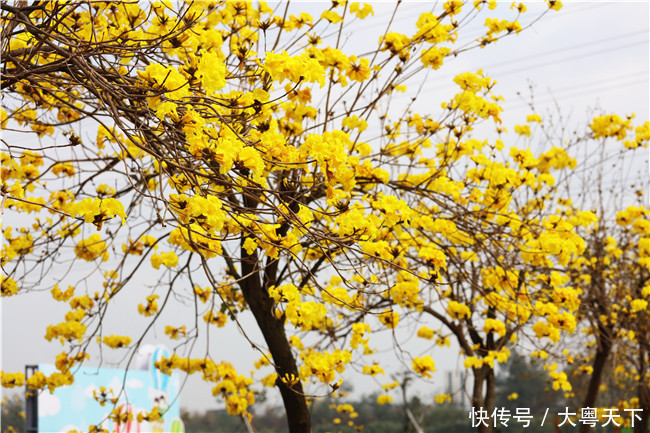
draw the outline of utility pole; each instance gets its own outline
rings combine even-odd
[[[25,433],[38,433],[38,390],[30,390],[26,385],[25,390]],[[38,365],[25,365],[25,375],[26,379],[35,374],[38,370]]]

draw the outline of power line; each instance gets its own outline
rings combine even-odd
[[[622,45],[605,50],[599,50],[576,56],[567,57],[549,62],[540,63],[533,65],[529,65],[525,67],[519,68],[514,70],[510,70],[507,72],[499,75],[499,77],[504,76],[510,75],[534,68],[538,67],[542,67],[565,62],[572,61],[585,58],[590,57],[597,55],[602,55],[603,53],[625,49],[640,45],[648,45],[648,40],[640,41],[630,44]],[[505,67],[509,65],[501,65]]]
[[[583,88],[601,88],[600,83],[610,84],[611,83],[617,83],[621,84],[630,82],[630,79],[640,76],[644,77],[646,80],[649,76],[649,71],[645,70],[626,75],[611,76],[592,81],[560,88],[549,88],[549,91],[556,95],[574,91]],[[504,105],[511,103],[511,101],[507,101]],[[640,80],[632,80],[636,82]],[[541,96],[545,98],[545,95]]]
[[[647,78],[643,79],[632,80],[627,82],[614,84],[610,86],[587,89],[577,92],[571,92],[563,94],[547,94],[541,97],[540,100],[533,101],[541,104],[550,102],[557,98],[557,100],[564,99],[569,99],[574,98],[588,94],[593,94],[595,90],[600,93],[594,96],[601,96],[602,92],[608,92],[614,90],[648,82]],[[518,104],[508,105],[508,103],[502,104],[509,109],[512,110],[524,107],[529,104],[523,101]]]
[[[614,51],[625,49],[644,44],[648,44],[648,40],[644,40],[613,47],[606,49],[601,49],[584,54],[567,57],[560,59],[529,65],[499,74],[492,73],[487,75],[501,77],[511,75],[534,68],[548,66],[564,62],[577,60]],[[585,43],[570,47],[554,52],[548,52],[535,55],[522,59],[515,60],[511,62],[495,64],[483,67],[482,69],[493,68],[491,67],[500,68],[510,67],[513,63],[517,63],[551,54],[568,51],[585,46]],[[448,75],[435,81],[441,81],[446,83],[444,85],[430,86],[424,86],[421,91],[436,91],[448,89],[452,85],[452,81],[455,75]],[[610,40],[614,40],[647,32],[633,32]],[[603,41],[594,41],[586,45],[597,44]],[[399,99],[399,96],[394,99]]]
[[[632,32],[614,37],[599,39],[601,40],[592,41],[571,46],[556,50],[551,50],[539,53],[533,54],[532,55],[514,60],[508,63],[520,63],[528,60],[535,59],[568,51],[572,51],[578,48],[582,48],[627,38],[643,34],[647,36],[648,34],[648,29],[644,29],[644,30]],[[499,62],[484,66],[484,69],[495,67],[502,67],[504,66],[503,62]]]
[[[589,82],[562,88],[554,89],[555,92],[562,92],[579,88],[592,86],[602,82],[624,81],[625,79],[635,77],[641,75],[645,76],[646,78],[650,75],[648,69],[643,71],[639,71],[631,74],[625,75],[618,75],[615,77],[609,77]]]

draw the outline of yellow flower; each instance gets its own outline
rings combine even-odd
[[[590,127],[592,130],[594,138],[605,138],[610,137],[615,138],[618,140],[623,140],[627,135],[627,131],[632,129],[631,119],[629,116],[625,121],[617,115],[602,115],[594,118]]]
[[[327,323],[326,319],[327,315],[327,307],[321,303],[310,301],[307,302],[293,301],[288,303],[285,311],[287,319],[296,327],[301,329],[304,331],[318,329],[322,329]]]
[[[377,402],[379,405],[383,405],[391,403],[393,401],[392,396],[391,396],[387,394],[380,394],[377,398]]]
[[[384,370],[379,365],[375,364],[371,366],[370,365],[366,365],[363,367],[362,374],[366,374],[372,376],[374,376],[378,374],[385,374]]]
[[[180,100],[190,95],[190,92],[187,80],[177,69],[171,66],[166,66],[156,63],[152,63],[147,66],[144,72],[140,71],[138,73],[139,77],[144,81],[151,84],[155,91],[163,90],[166,96],[171,99]]]
[[[297,377],[293,374],[286,374],[282,379],[282,381],[290,387],[291,387],[296,384],[300,381],[300,378]]]
[[[358,132],[362,132],[368,127],[367,123],[364,119],[360,119],[358,116],[354,115],[354,116],[345,117],[342,122],[342,126],[351,130],[352,129],[357,128]]]
[[[305,55],[296,57],[292,57],[283,50],[281,53],[275,53],[267,52],[265,58],[263,66],[264,70],[271,76],[273,80],[281,83],[286,79],[290,79],[294,84],[302,81],[313,82],[317,82],[323,86],[325,85],[325,70],[318,60]]]
[[[435,332],[430,328],[424,326],[420,328],[419,327],[417,334],[418,337],[431,340],[435,336]]]
[[[204,52],[199,61],[197,67],[197,75],[201,80],[203,87],[209,97],[217,91],[225,87],[226,83],[226,69],[225,64],[218,54],[211,52]]]
[[[47,376],[43,372],[37,371],[31,376],[25,380],[25,384],[29,389],[34,390],[43,389],[47,384]]]
[[[171,268],[177,266],[179,260],[177,255],[172,251],[167,252],[163,252],[159,254],[155,254],[151,256],[150,260],[152,265],[155,269],[159,269],[160,265],[162,264],[168,268]]]
[[[529,122],[535,122],[542,123],[542,119],[540,115],[536,114],[531,114],[526,117],[526,121]]]
[[[68,289],[64,292],[62,292],[57,283],[51,291],[52,297],[56,300],[62,302],[67,302],[74,294],[74,287],[72,286],[68,286]]]
[[[443,7],[448,14],[453,16],[459,14],[461,11],[461,7],[462,9],[463,2],[459,0],[451,0],[444,3]]]
[[[329,22],[334,24],[338,23],[342,21],[342,17],[337,13],[331,10],[326,10],[328,11],[324,11],[321,15],[321,18],[324,19],[328,20]]]
[[[92,309],[94,305],[94,301],[87,295],[82,295],[84,296],[79,296],[71,299],[69,303],[70,307],[74,310],[77,309],[88,310]]]
[[[212,293],[212,288],[208,287],[204,288],[205,289],[198,287],[200,286],[195,286],[194,288],[194,292],[201,301],[202,303],[206,303],[209,299]]]
[[[560,337],[560,332],[556,327],[552,326],[547,322],[543,321],[539,321],[533,325],[532,330],[536,333],[537,338],[541,339],[546,337],[555,342],[559,341]]]
[[[563,5],[561,1],[557,0],[548,0],[547,3],[550,9],[558,11],[562,8]]]
[[[296,336],[291,336],[289,339],[289,344],[299,350],[303,350],[304,349],[304,345],[301,340],[300,337]]]
[[[511,9],[516,10],[518,11],[516,12],[522,13],[526,12],[527,8],[525,4],[523,3],[517,3],[513,2],[511,5]]]
[[[151,316],[157,313],[158,309],[158,304],[156,300],[160,297],[154,294],[147,297],[146,300],[147,301],[146,305],[140,304],[138,306],[138,312],[145,316]]]
[[[160,412],[160,408],[158,407],[154,407],[151,412],[147,413],[148,412],[140,412],[138,413],[136,418],[139,423],[141,423],[144,421],[152,422],[160,420],[162,418],[162,414]]]
[[[447,313],[451,318],[455,320],[459,320],[463,318],[471,318],[471,313],[470,309],[467,305],[460,303],[456,301],[451,301],[447,308]]]
[[[244,148],[239,151],[235,160],[237,163],[253,172],[253,177],[257,179],[261,178],[264,173],[265,164],[261,156],[259,151],[254,148],[249,146]]]
[[[22,387],[25,382],[25,378],[24,373],[20,372],[16,373],[5,373],[4,371],[0,371],[0,378],[1,386],[4,388]]]
[[[488,318],[485,322],[483,329],[486,334],[492,332],[496,333],[500,336],[505,335],[506,331],[505,324],[499,320]]]
[[[382,389],[386,390],[387,391],[395,388],[399,386],[399,382],[396,380],[392,382],[387,384],[382,385]]]
[[[10,277],[6,277],[0,274],[0,292],[2,297],[15,295],[19,289],[17,283],[14,279]]]
[[[452,51],[448,48],[444,47],[434,47],[429,48],[423,52],[420,59],[422,63],[425,67],[430,67],[435,70],[439,69],[443,64],[444,58]]]
[[[478,368],[482,367],[483,363],[483,360],[479,359],[478,358],[473,356],[468,356],[464,361],[464,367],[468,369],[471,368]]]
[[[7,124],[8,120],[8,116],[7,112],[3,109],[0,109],[0,128],[2,129],[6,129]]]
[[[641,311],[646,310],[647,306],[648,306],[648,302],[642,299],[635,299],[631,301],[630,305],[632,309],[632,311],[636,313],[637,312]]]
[[[374,16],[374,12],[372,7],[370,4],[364,3],[362,7],[359,2],[354,2],[350,4],[350,12],[355,14],[359,19],[365,19],[369,14]]]
[[[60,323],[56,325],[47,326],[45,338],[49,341],[55,338],[59,338],[63,341],[66,340],[70,341],[76,339],[81,339],[86,331],[86,325],[74,320]]]
[[[357,64],[357,56],[350,56],[350,65],[347,69],[347,74],[350,79],[360,82],[367,80],[370,76],[369,60],[365,58],[361,58]]]
[[[435,372],[435,364],[432,358],[428,355],[423,357],[415,357],[412,362],[412,367],[414,371],[424,377],[428,378],[433,377],[431,373]]]
[[[399,315],[397,312],[391,311],[386,311],[378,315],[378,317],[381,323],[382,323],[387,327],[392,329],[396,327],[399,322]]]
[[[446,394],[439,394],[434,397],[435,402],[439,404],[443,404],[447,402],[451,403],[452,399],[452,398],[450,395]]]
[[[76,171],[72,163],[57,163],[51,169],[54,174],[58,176],[62,174],[63,174],[70,177],[74,175]]]
[[[97,227],[97,231],[101,229],[103,222],[116,216],[121,216],[123,226],[125,223],[126,216],[122,203],[115,199],[111,198],[106,198],[102,199],[98,198],[86,198],[80,202],[73,205],[72,206],[70,213],[84,217],[84,222],[93,224]]]
[[[219,311],[215,313],[211,311],[208,311],[203,317],[206,322],[211,324],[215,324],[218,326],[216,327],[221,327],[225,326],[226,322],[227,322],[228,318],[223,312]]]
[[[516,125],[514,129],[515,129],[515,133],[520,134],[518,135],[526,136],[530,137],[531,133],[530,127],[527,125]]]
[[[96,189],[97,194],[104,197],[111,196],[115,194],[116,193],[115,189],[104,184],[100,184]]]
[[[131,338],[127,336],[119,336],[111,335],[109,336],[105,336],[102,341],[108,346],[113,349],[117,348],[128,347],[131,342]]]
[[[101,236],[98,234],[94,234],[86,239],[82,240],[75,246],[74,251],[78,258],[88,261],[92,261],[101,256],[103,262],[104,261],[108,260],[109,256],[106,243],[101,240]]]
[[[277,373],[273,372],[261,379],[261,381],[262,385],[266,387],[272,388],[277,385],[276,384],[278,376]]]
[[[510,21],[503,19],[500,20],[495,18],[486,18],[485,25],[488,29],[487,36],[488,38],[493,37],[497,34],[504,32],[510,33],[514,32],[518,33],[523,29],[518,21]]]
[[[406,35],[393,32],[388,32],[385,36],[381,37],[380,42],[383,42],[382,50],[389,50],[393,54],[399,56],[400,60],[405,61],[409,59],[410,55],[408,47],[412,41]]]
[[[172,339],[177,339],[181,337],[186,335],[186,326],[174,327],[170,325],[167,325],[164,330],[165,334],[169,336]]]
[[[273,286],[268,290],[270,298],[275,300],[276,303],[285,302],[299,302],[301,299],[301,295],[297,287],[294,284],[291,283],[277,287]]]

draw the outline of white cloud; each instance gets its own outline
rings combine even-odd
[[[61,403],[58,397],[54,395],[47,393],[42,393],[38,399],[38,413],[39,417],[52,416],[58,414],[61,408]]]
[[[103,385],[109,397],[114,397],[119,396],[121,392],[123,387],[123,383],[121,378],[115,375],[107,385]],[[93,383],[92,383],[83,390],[83,394],[89,398],[94,399],[93,392],[95,391],[99,392],[100,387]],[[131,381],[127,381],[127,386],[130,386],[134,388],[141,387],[142,385],[136,378]],[[130,382],[138,382],[133,384],[129,385]]]
[[[99,389],[95,384],[91,384],[85,388],[83,392],[84,395],[90,398],[94,398],[93,392]]]
[[[126,383],[126,387],[131,388],[141,388],[144,386],[142,382],[140,380],[136,379],[128,379]]]
[[[65,426],[60,430],[60,433],[66,433],[72,431],[80,431],[81,429],[75,425],[70,424]]]
[[[123,384],[122,379],[117,376],[114,376],[111,381],[106,388],[112,390],[115,396],[119,395],[123,387]]]

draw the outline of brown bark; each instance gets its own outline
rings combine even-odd
[[[645,401],[640,401],[640,405],[643,410],[638,416],[641,416],[641,420],[636,420],[634,424],[634,433],[646,433],[650,432],[650,397],[647,385],[639,385],[639,394],[643,400],[645,394]]]
[[[607,362],[612,346],[611,329],[599,323],[598,340],[598,346],[592,366],[593,370],[589,382],[587,392],[583,400],[582,408],[595,408],[596,401],[602,380],[603,372]],[[588,433],[592,431],[592,427],[581,422],[580,427],[580,433]]]
[[[496,395],[496,384],[494,370],[487,365],[483,365],[480,369],[473,369],[474,376],[474,380],[472,398],[472,406],[475,411],[482,410],[486,411],[488,419],[478,424],[477,429],[477,433],[493,433],[494,425],[492,415],[495,409]]]
[[[640,414],[641,420],[636,421],[634,427],[634,433],[646,433],[650,432],[650,385],[645,379],[648,366],[646,362],[646,351],[642,349],[647,347],[647,340],[642,335],[640,338],[639,351],[639,374],[640,376],[638,386],[637,395],[639,399],[639,405],[642,410]]]
[[[262,285],[257,252],[250,255],[241,247],[243,279],[240,284],[243,295],[254,316],[272,356],[278,377],[276,384],[280,391],[285,409],[290,433],[309,433],[311,429],[310,415],[301,383],[297,383],[291,388],[280,379],[286,375],[298,377],[298,369],[285,332],[284,323],[273,314],[274,302]]]
[[[485,399],[486,409],[488,412],[488,414],[492,414],[495,409],[496,399],[496,386],[495,373],[493,368],[489,368],[487,372],[486,381]]]

